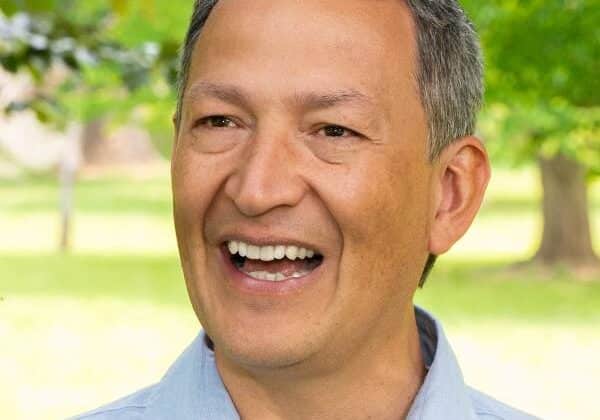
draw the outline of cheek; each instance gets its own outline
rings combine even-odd
[[[175,226],[182,256],[196,259],[204,257],[204,236],[203,232],[205,225],[207,211],[214,201],[222,184],[227,176],[227,166],[223,161],[222,157],[217,155],[202,155],[194,152],[189,149],[180,148],[173,156],[171,175],[172,183]]]
[[[218,155],[203,155],[189,149],[180,148],[173,154],[171,171],[175,227],[181,262],[186,284],[193,308],[201,322],[205,322],[207,318],[203,308],[210,307],[209,301],[214,301],[214,292],[204,280],[208,271],[208,255],[209,251],[205,229],[207,225],[207,217],[217,198],[220,187],[227,177],[229,165]]]
[[[408,279],[419,275],[421,255],[427,253],[427,230],[428,198],[426,173],[419,163],[405,162],[379,158],[355,166],[344,174],[339,174],[335,188],[330,188],[329,193],[322,195],[331,197],[328,204],[343,234],[344,246],[341,268],[346,272],[351,271],[369,284],[375,284],[370,279],[378,278],[385,282],[402,275]]]
[[[337,215],[336,219],[345,226],[343,230],[359,242],[369,242],[376,238],[394,235],[404,232],[416,223],[420,227],[419,219],[424,219],[422,211],[426,206],[427,190],[426,181],[422,172],[417,165],[408,162],[404,164],[389,164],[387,160],[378,159],[354,167],[345,173],[338,176],[334,188],[330,188],[330,195],[338,198],[330,200],[331,206],[335,208]]]

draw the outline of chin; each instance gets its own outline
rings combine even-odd
[[[288,334],[279,335],[271,331],[232,331],[224,334],[217,334],[213,339],[215,350],[219,357],[224,357],[231,363],[241,368],[262,370],[283,369],[297,365],[308,359],[312,354],[310,342],[301,337],[292,337]]]

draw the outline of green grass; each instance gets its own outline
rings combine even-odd
[[[169,180],[165,177],[157,177],[132,182],[130,178],[114,176],[96,179],[83,179],[76,184],[75,195],[75,207],[77,212],[92,213],[125,214],[139,214],[165,216],[169,214],[171,209]],[[17,180],[0,182],[0,196],[11,197],[0,202],[0,212],[9,214],[50,213],[55,211],[58,201],[58,187],[56,179],[45,177],[29,177]]]
[[[145,255],[121,255],[117,256],[97,255],[3,255],[0,261],[0,272],[4,274],[0,280],[0,295],[7,299],[14,297],[62,297],[92,299],[107,299],[111,298],[144,303],[167,305],[184,305],[188,303],[177,256]]]
[[[57,182],[49,177],[29,177],[0,183],[0,370],[0,419],[62,418],[101,404],[159,379],[163,372],[200,328],[188,301],[176,251],[172,222],[168,168],[161,173],[135,177],[119,174],[78,180],[72,252],[62,255],[55,251],[58,235]],[[545,418],[595,419],[595,381],[600,375],[600,328],[600,277],[576,281],[568,270],[510,269],[513,263],[527,258],[535,248],[541,227],[538,208],[540,191],[532,170],[517,172],[497,171],[481,213],[470,232],[447,256],[442,257],[423,290],[417,292],[416,301],[443,320],[469,383]],[[600,182],[591,188],[590,203],[596,249],[600,251]]]
[[[585,324],[600,323],[600,273],[584,282],[573,280],[574,275],[567,270],[558,268],[549,272],[534,268],[522,269],[510,269],[511,260],[481,260],[475,259],[446,261],[442,259],[423,289],[417,293],[417,302],[433,310],[444,319],[462,321],[499,319],[518,322],[522,321],[548,323],[557,322],[580,323]]]

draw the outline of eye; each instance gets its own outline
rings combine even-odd
[[[203,126],[209,128],[214,128],[218,129],[225,128],[236,128],[237,124],[230,118],[222,115],[213,115],[215,116],[210,116],[200,119],[196,124],[196,126]]]
[[[319,133],[324,135],[327,137],[357,137],[360,135],[354,131],[341,126],[335,125],[329,125],[319,129]]]

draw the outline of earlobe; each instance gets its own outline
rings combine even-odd
[[[430,231],[429,252],[435,255],[440,255],[448,251],[456,241],[462,237],[470,226],[481,205],[489,180],[491,172],[487,153],[481,141],[474,137],[465,137],[448,146],[442,153],[439,159],[439,170],[436,188],[438,192],[436,196],[434,213]]]

